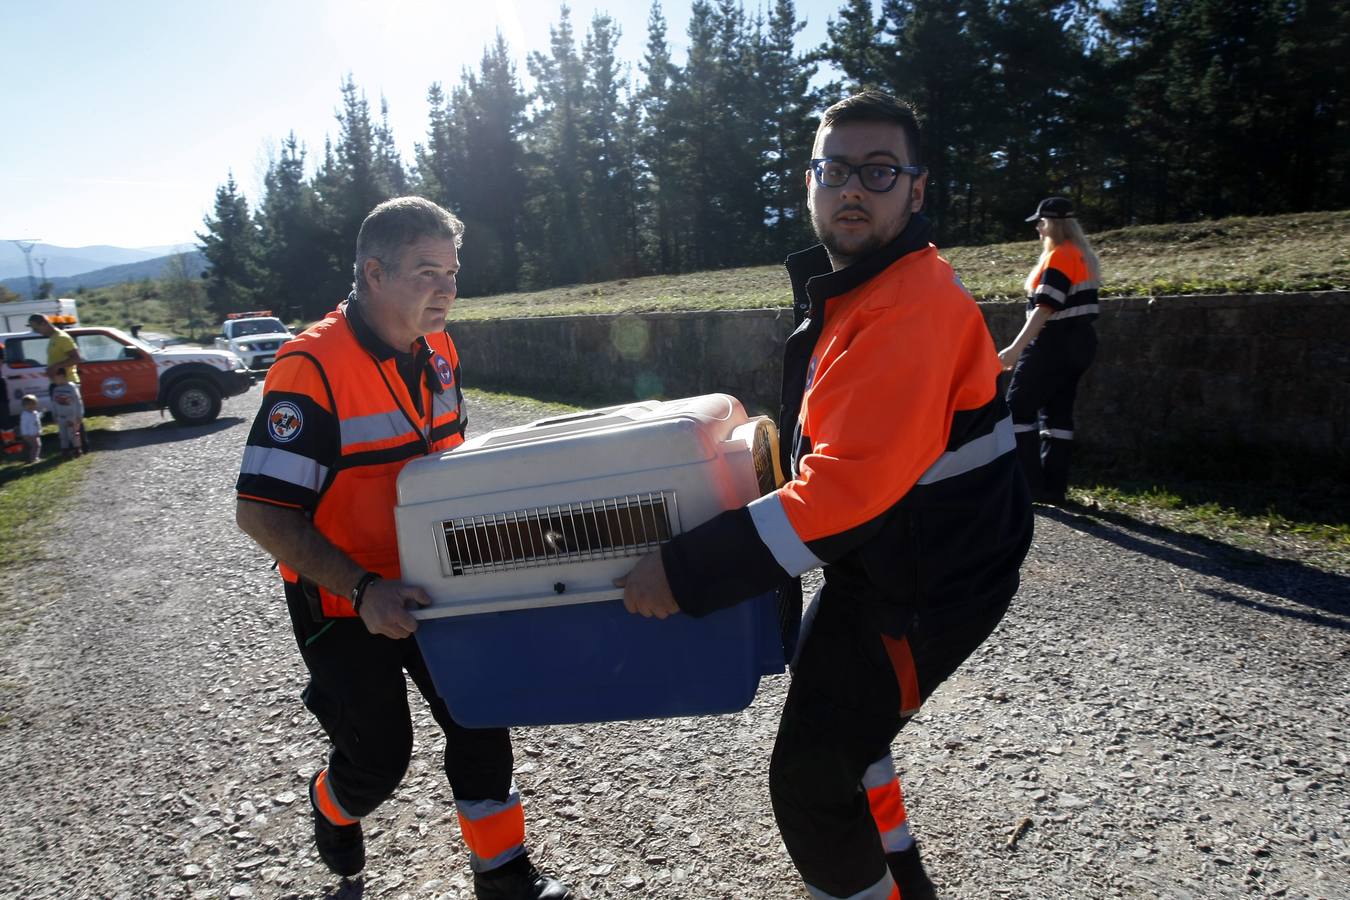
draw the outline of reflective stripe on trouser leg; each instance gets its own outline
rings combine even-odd
[[[802,644],[780,722],[770,767],[770,795],[776,820],[786,848],[803,880],[815,897],[889,897],[892,885],[878,829],[861,786],[864,773],[890,746],[901,726],[899,690],[874,622],[854,598],[827,580],[816,606],[815,620]]]
[[[513,782],[508,797],[505,801],[490,800],[467,801],[455,800],[462,836],[470,852],[470,862],[473,872],[485,872],[498,867],[524,852],[524,817],[517,789]]]
[[[319,774],[314,783],[311,799],[314,805],[331,824],[341,826],[356,824],[360,819],[348,814],[333,792],[328,776],[328,769],[326,766]]]
[[[815,900],[901,900],[901,896],[892,876],[888,870],[878,882],[862,891],[843,897],[826,892],[806,883],[807,893]]]
[[[904,852],[915,843],[909,828],[901,787],[892,757],[888,754],[869,766],[862,779],[862,785],[867,794],[870,809],[880,835],[883,848],[887,853]]]

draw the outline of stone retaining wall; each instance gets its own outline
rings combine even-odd
[[[1138,454],[1158,445],[1198,442],[1217,447],[1241,446],[1332,455],[1350,454],[1350,291],[1270,295],[1105,299],[1097,327],[1101,343],[1097,361],[1080,386],[1075,427],[1084,446]],[[738,397],[755,412],[777,410],[781,344],[792,328],[790,309],[531,318],[451,323],[469,385],[556,396],[582,396],[603,403],[658,396],[677,397],[723,390]],[[1012,341],[1024,318],[1018,303],[980,304],[998,347]]]

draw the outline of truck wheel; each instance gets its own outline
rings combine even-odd
[[[197,379],[187,379],[174,386],[168,396],[168,407],[174,419],[183,424],[201,424],[215,420],[219,415],[222,404],[221,392],[209,382]]]

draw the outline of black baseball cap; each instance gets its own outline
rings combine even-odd
[[[1072,202],[1068,198],[1055,196],[1047,198],[1041,201],[1035,213],[1025,219],[1028,223],[1041,218],[1054,218],[1058,219],[1074,217],[1075,215]]]

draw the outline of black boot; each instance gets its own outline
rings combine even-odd
[[[898,886],[901,900],[938,900],[936,888],[928,877],[921,861],[917,844],[913,844],[907,851],[887,853],[887,863],[893,878]]]
[[[343,877],[351,877],[362,871],[365,862],[364,841],[360,822],[343,826],[333,825],[320,811],[315,803],[314,786],[320,773],[315,773],[310,782],[309,797],[314,823],[315,843],[320,858],[333,873]]]
[[[486,872],[474,874],[474,887],[477,900],[575,900],[575,896],[568,887],[557,880],[540,873],[529,860],[527,856],[522,855],[499,867]]]

